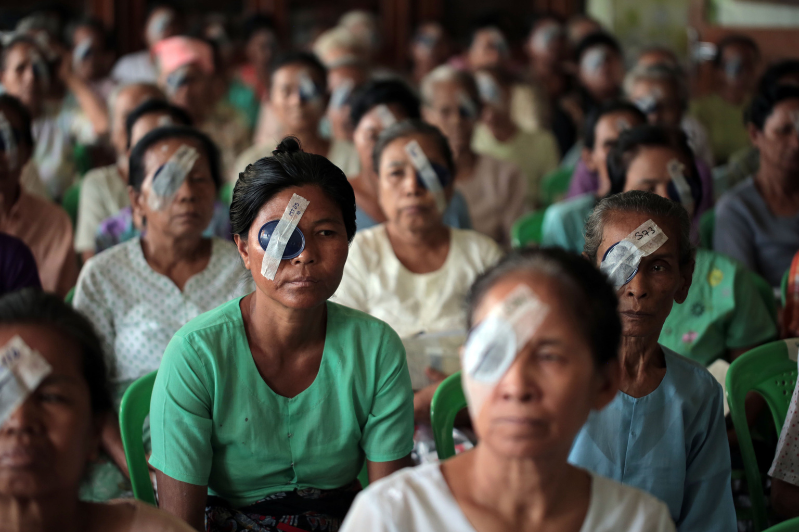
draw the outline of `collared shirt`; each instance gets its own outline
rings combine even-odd
[[[573,464],[622,483],[642,489],[666,503],[679,532],[728,532],[736,530],[736,518],[731,489],[731,464],[723,411],[723,396],[721,387],[705,368],[661,346],[666,361],[666,373],[658,387],[645,397],[635,398],[619,391],[613,401],[601,411],[593,411],[573,444],[569,460]]]
[[[21,190],[19,198],[6,216],[0,215],[0,232],[5,232],[22,240],[30,249],[36,260],[43,289],[64,297],[75,284],[78,276],[78,263],[73,248],[73,229],[68,215],[63,209],[51,202]]]
[[[119,172],[118,167],[114,165],[93,169],[85,175],[81,187],[75,241],[75,248],[77,252],[95,251],[95,238],[102,221],[116,214],[130,203],[126,185]]]

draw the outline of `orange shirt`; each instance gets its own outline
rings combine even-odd
[[[73,248],[73,230],[71,222],[66,212],[55,204],[22,190],[18,199],[7,215],[0,214],[0,231],[19,238],[29,247],[36,261],[43,289],[63,297],[75,286],[78,275],[78,263]]]

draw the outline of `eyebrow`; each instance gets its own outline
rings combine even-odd
[[[392,161],[388,163],[389,168],[390,167],[403,167],[407,165],[407,161]]]
[[[339,219],[333,218],[325,218],[317,220],[316,220],[312,222],[312,225],[319,225],[327,223],[335,224],[339,224],[343,225],[343,221]]]
[[[69,376],[60,374],[52,374],[47,377],[41,382],[40,386],[64,383],[64,384],[77,385],[79,384],[79,380],[74,377]]]

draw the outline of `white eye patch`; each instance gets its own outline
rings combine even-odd
[[[725,61],[724,66],[725,76],[730,80],[737,80],[741,76],[743,69],[743,58],[739,55],[733,55]]]
[[[190,65],[186,64],[178,68],[167,76],[166,85],[167,92],[170,97],[174,97],[177,92],[186,82],[189,76]]]
[[[596,73],[606,62],[609,56],[609,51],[604,47],[597,47],[589,50],[584,54],[580,63],[582,68],[592,73]]]
[[[0,425],[4,424],[8,418],[25,400],[51,372],[52,368],[38,352],[32,349],[18,336],[14,336],[7,344],[0,349]]]
[[[172,200],[199,158],[199,154],[196,149],[183,143],[175,152],[166,163],[159,168],[153,176],[151,193],[148,199],[148,206],[154,210],[162,210],[170,204]]]
[[[679,197],[680,202],[691,216],[694,211],[695,205],[690,186],[685,177],[685,165],[676,159],[671,159],[667,164],[667,171],[676,190]]]
[[[475,76],[475,80],[477,84],[480,97],[483,101],[501,109],[504,105],[499,86],[491,75],[485,72],[478,72]]]
[[[629,121],[624,118],[618,118],[616,122],[616,126],[619,133],[620,133],[627,130],[631,128]]]
[[[389,108],[384,104],[379,104],[375,109],[378,119],[384,129],[387,129],[393,125],[397,122],[396,118]]]
[[[553,41],[563,36],[565,31],[557,24],[548,24],[538,30],[533,37],[533,48],[537,50],[546,50]]]
[[[651,254],[663,245],[669,239],[664,233],[651,219],[642,224],[621,241],[610,247],[603,258],[599,269],[606,275],[616,291],[626,284],[630,282],[637,273],[642,258]]]
[[[88,37],[80,42],[75,47],[73,51],[73,64],[77,65],[89,56],[93,42],[93,37]]]
[[[270,280],[274,280],[285,249],[292,234],[300,221],[310,202],[301,196],[293,194],[270,239],[265,251],[261,267],[261,275]]]
[[[315,100],[320,96],[319,91],[316,85],[307,71],[301,71],[298,76],[299,92],[301,101],[308,102]]]
[[[354,87],[354,81],[349,78],[345,80],[332,92],[330,100],[330,106],[334,109],[339,109],[345,105]]]
[[[476,119],[478,114],[478,110],[477,106],[471,97],[464,91],[459,91],[459,110],[465,118]]]
[[[443,213],[446,209],[447,205],[445,193],[438,176],[432,166],[429,160],[416,140],[413,140],[405,145],[404,149],[410,158],[413,165],[425,186],[433,195],[435,199],[437,208],[439,213]]]
[[[17,168],[18,164],[18,149],[13,130],[10,123],[2,112],[0,110],[0,140],[2,140],[8,163],[9,168],[13,170]]]
[[[168,11],[163,11],[154,17],[153,17],[147,31],[151,39],[156,40],[161,37],[161,36],[173,19],[173,14]]]

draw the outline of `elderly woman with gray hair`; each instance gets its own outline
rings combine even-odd
[[[694,250],[690,241],[690,220],[683,205],[649,192],[630,191],[605,198],[599,203],[586,224],[585,256],[606,274],[617,291],[622,328],[622,340],[620,350],[621,381],[616,397],[604,410],[593,412],[575,441],[569,459],[572,464],[646,491],[667,503],[679,531],[735,531],[736,520],[731,491],[731,467],[723,413],[723,390],[707,370],[658,343],[661,331],[674,303],[682,303],[688,295],[694,267]]]

